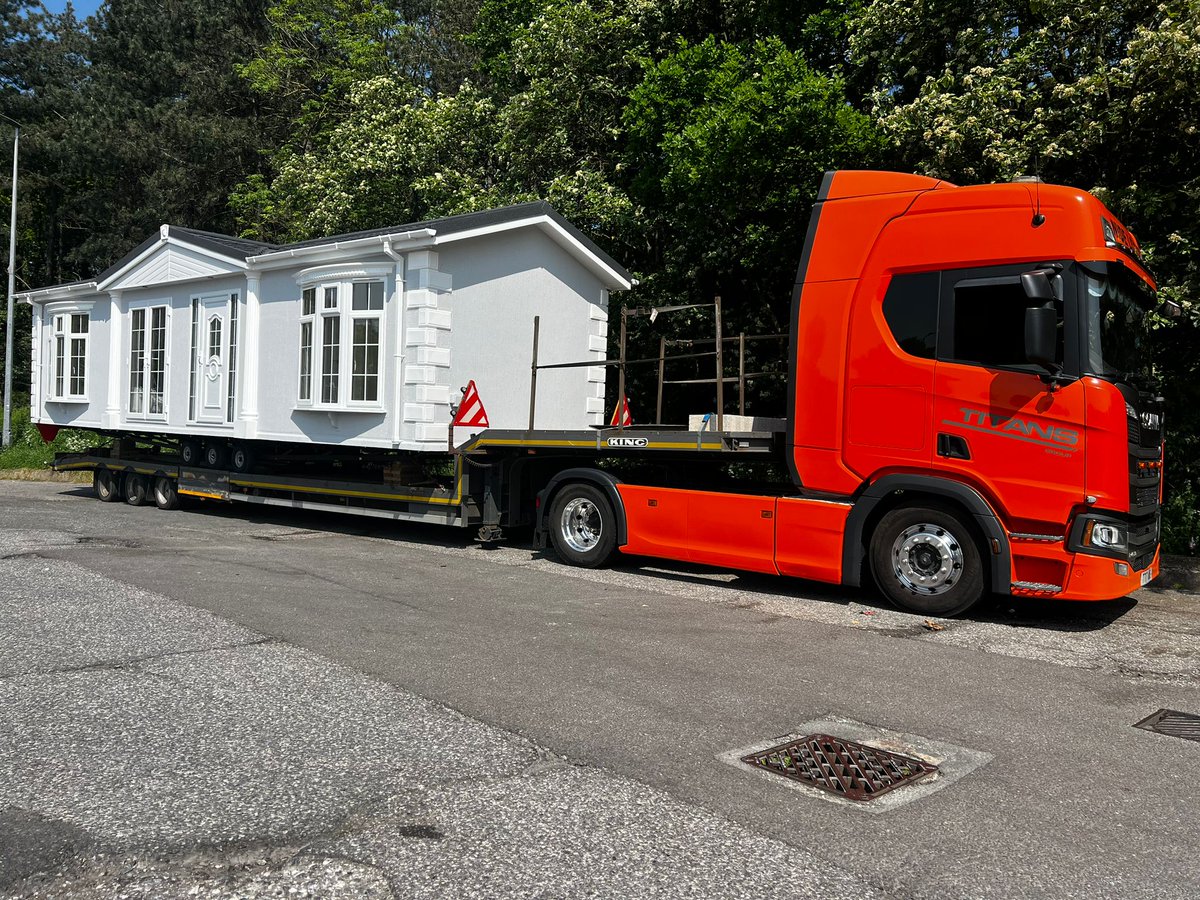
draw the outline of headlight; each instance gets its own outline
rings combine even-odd
[[[1093,520],[1087,523],[1083,535],[1083,544],[1104,550],[1125,552],[1127,548],[1127,529],[1125,525],[1111,522],[1097,522]]]

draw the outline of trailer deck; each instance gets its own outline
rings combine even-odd
[[[175,452],[124,446],[109,452],[98,447],[86,452],[58,454],[52,466],[57,471],[88,471],[111,474],[124,487],[133,475],[185,497],[341,513],[463,527],[479,527],[482,540],[498,537],[500,526],[526,524],[516,505],[505,500],[520,482],[517,472],[526,462],[617,457],[651,452],[667,461],[677,458],[718,457],[729,455],[769,457],[780,453],[782,434],[766,432],[730,433],[615,427],[584,431],[488,430],[474,436],[457,451],[445,454],[452,469],[440,484],[399,484],[370,479],[365,473],[348,473],[341,478],[333,468],[311,475],[272,472],[269,465],[258,471],[241,471],[184,464]],[[144,502],[152,502],[153,491],[146,491]]]

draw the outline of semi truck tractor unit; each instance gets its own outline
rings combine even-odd
[[[1163,434],[1162,402],[1152,393],[1145,337],[1157,290],[1134,237],[1096,198],[1081,190],[1032,182],[961,187],[913,174],[836,170],[823,178],[800,256],[787,343],[787,407],[777,420],[711,415],[688,427],[614,425],[562,430],[537,429],[532,389],[539,375],[536,344],[529,382],[509,389],[531,395],[529,427],[458,427],[446,418],[447,442],[438,453],[329,446],[295,450],[215,432],[205,438],[221,466],[206,466],[193,434],[187,460],[180,460],[180,438],[150,430],[117,432],[112,450],[58,456],[57,469],[93,469],[100,498],[175,505],[179,494],[250,503],[314,508],[475,528],[484,540],[523,525],[567,563],[596,568],[618,552],[858,586],[873,583],[899,607],[931,616],[960,614],[989,593],[1075,600],[1112,600],[1145,585],[1158,574]],[[724,475],[757,471],[757,462],[786,473],[787,482]],[[577,365],[621,371],[620,360],[587,360]]]

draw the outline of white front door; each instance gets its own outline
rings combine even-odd
[[[225,422],[227,410],[230,336],[228,332],[230,299],[228,294],[201,297],[198,308],[199,316],[195,380],[199,402],[196,411],[196,420],[200,422]]]

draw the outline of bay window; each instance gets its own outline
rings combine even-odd
[[[318,273],[300,273],[301,286],[297,404],[303,407],[346,409],[380,409],[382,403],[381,364],[385,308],[385,283],[382,277],[356,277],[360,271],[329,272],[338,278],[319,278]],[[362,274],[375,275],[373,270]],[[362,267],[371,270],[381,267]]]

